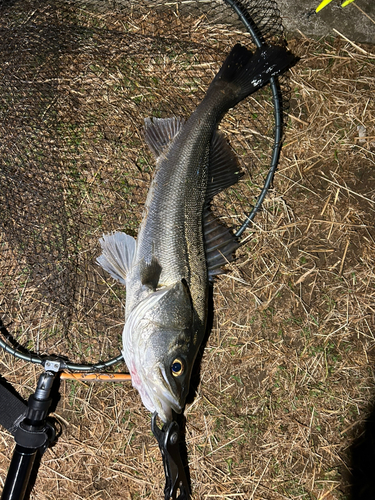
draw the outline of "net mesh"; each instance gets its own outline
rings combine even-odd
[[[125,289],[103,273],[95,261],[100,252],[98,240],[103,233],[120,230],[136,236],[154,165],[153,159],[143,139],[143,122],[146,117],[189,116],[202,98],[210,82],[233,45],[239,42],[254,48],[253,41],[235,12],[224,0],[210,1],[60,1],[20,0],[0,3],[0,255],[1,319],[14,338],[37,353],[62,354],[76,361],[91,362],[119,354],[124,314]],[[217,196],[216,210],[228,225],[238,228],[249,212],[262,187],[270,163],[274,133],[273,103],[270,89],[266,87],[240,104],[226,115],[221,125],[246,174],[238,185]],[[276,3],[272,0],[245,0],[239,5],[250,14],[263,38],[269,42],[283,43],[282,25]]]

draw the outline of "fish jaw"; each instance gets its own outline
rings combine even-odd
[[[133,387],[137,389],[144,405],[150,412],[157,412],[162,422],[168,422],[172,420],[172,412],[181,413],[184,407],[189,385],[192,368],[198,348],[194,349],[193,340],[195,338],[193,326],[193,312],[189,295],[185,285],[180,282],[151,293],[136,306],[127,317],[123,333],[123,355],[127,366],[131,374]],[[172,366],[177,359],[183,367],[181,375],[175,376],[172,372]]]

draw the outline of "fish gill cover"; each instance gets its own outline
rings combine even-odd
[[[135,237],[154,166],[154,160],[144,140],[144,118],[149,117],[187,117],[201,100],[210,82],[235,42],[255,50],[255,44],[233,8],[224,1],[74,1],[20,1],[0,2],[0,256],[1,318],[13,338],[39,354],[62,354],[77,362],[92,362],[119,354],[124,317],[125,289],[110,278],[94,261],[100,252],[99,239],[103,234],[119,229]],[[245,175],[237,185],[218,196],[214,206],[216,214],[225,219],[226,224],[238,229],[249,213],[262,188],[270,163],[274,139],[274,106],[270,89],[266,87],[243,102],[225,116],[221,126],[237,156]],[[249,13],[264,41],[283,44],[282,24],[275,0],[236,2]],[[280,86],[287,88],[283,76]]]

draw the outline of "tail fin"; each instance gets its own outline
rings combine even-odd
[[[295,56],[284,48],[276,46],[265,46],[258,48],[254,54],[240,44],[236,44],[233,48],[209,87],[208,95],[211,89],[218,89],[219,86],[229,84],[232,90],[231,101],[229,107],[232,107],[246,97],[268,83],[271,77],[279,75],[292,65],[296,60]]]

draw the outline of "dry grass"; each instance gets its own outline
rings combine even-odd
[[[374,347],[375,277],[374,273],[375,143],[374,47],[356,47],[341,38],[317,41],[304,38],[289,41],[289,48],[302,58],[291,72],[290,83],[292,91],[289,122],[279,167],[271,192],[239,252],[238,261],[215,283],[213,328],[202,360],[201,379],[194,402],[187,407],[187,443],[193,493],[195,499],[302,499],[327,500],[349,498],[350,471],[361,464],[350,462],[353,445],[363,433],[366,417],[371,413],[374,394]],[[55,413],[64,430],[56,445],[45,453],[31,499],[161,499],[164,480],[159,448],[150,431],[150,415],[145,411],[135,390],[125,384],[91,384],[64,381],[61,386],[61,399]],[[89,126],[84,139],[91,147],[84,150],[81,141],[71,160],[80,159],[93,183],[100,170],[101,180],[121,175],[123,147],[118,142],[117,130],[121,130],[123,144],[130,140],[128,191],[100,191],[104,215],[116,204],[124,201],[134,232],[141,213],[141,202],[150,180],[150,158],[144,158],[144,169],[138,169],[141,139],[114,122],[124,118],[123,108],[103,125]],[[114,293],[104,312],[109,316],[111,307],[119,309],[106,327],[117,332],[104,341],[94,336],[95,330],[76,331],[69,341],[57,336],[60,347],[73,356],[89,341],[105,358],[109,350],[116,350],[116,338],[121,329],[121,292],[99,276],[101,294],[91,299],[100,314],[99,302]],[[71,61],[77,89],[92,84],[82,100],[89,96],[97,107],[101,99],[104,111],[117,104],[106,100],[101,71],[88,66],[81,53],[65,56]],[[40,370],[4,354],[0,362],[1,372],[25,397],[34,389]],[[247,197],[248,184],[245,176],[239,189],[227,195],[235,207],[227,207],[227,216],[239,220],[247,210],[238,206],[241,195]],[[1,430],[0,477],[4,479],[14,442],[7,432]],[[86,240],[95,256],[95,242],[102,230],[123,224],[124,215],[119,214],[115,222],[105,220]],[[90,203],[96,196],[95,192],[81,195],[87,219],[93,219]],[[23,338],[34,339],[40,329],[35,321],[22,331]],[[17,310],[19,325],[27,316],[28,301]],[[27,288],[21,272],[19,287],[33,299],[34,291]],[[108,135],[96,147],[91,139],[103,131]],[[233,117],[237,128],[245,109]],[[365,137],[360,136],[358,126],[366,127]],[[17,266],[15,258],[9,260],[8,268]],[[260,179],[264,166],[252,175]],[[223,51],[229,42],[223,37]],[[88,163],[96,156],[93,169]],[[98,357],[94,348],[88,354]]]

